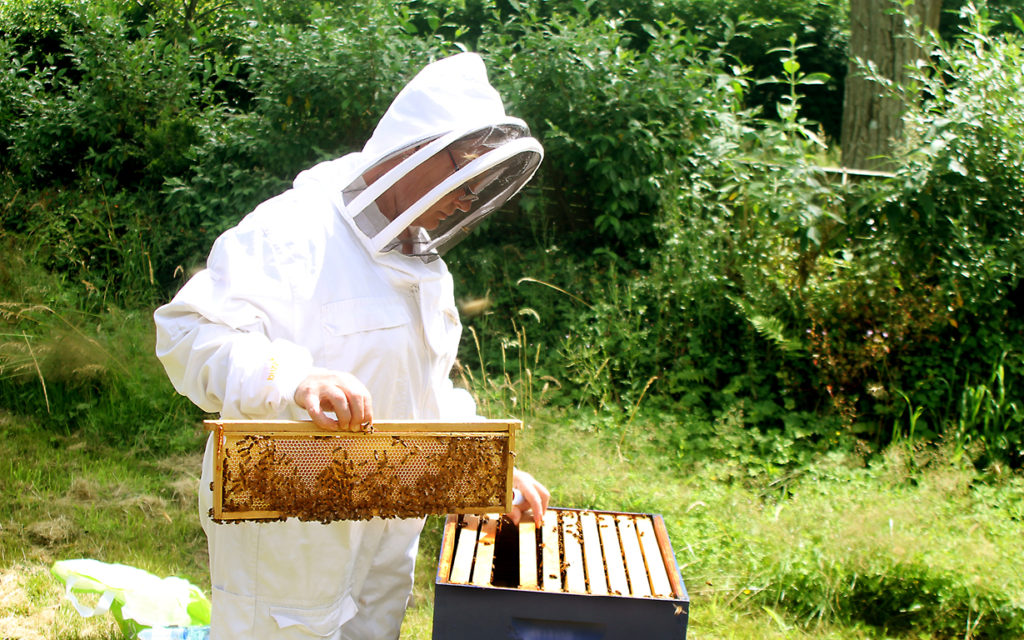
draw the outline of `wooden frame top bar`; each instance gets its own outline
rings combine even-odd
[[[255,434],[284,432],[322,436],[348,436],[379,433],[412,432],[513,432],[522,428],[522,422],[517,420],[481,419],[462,421],[423,420],[408,421],[390,420],[373,421],[371,431],[323,430],[310,421],[278,420],[205,420],[204,425],[207,431],[240,432]]]

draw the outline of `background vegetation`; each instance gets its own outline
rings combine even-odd
[[[989,7],[949,0],[939,37],[923,43],[931,55],[916,71],[914,87],[879,86],[904,100],[906,117],[894,175],[866,180],[834,169],[845,55],[846,8],[840,0],[618,2],[614,0],[438,0],[342,3],[7,0],[0,7],[0,230],[0,400],[5,434],[17,425],[61,450],[75,437],[128,450],[144,465],[197,451],[199,412],[171,389],[152,355],[151,312],[199,268],[214,237],[314,162],[358,148],[403,82],[429,60],[465,49],[480,51],[509,111],[527,120],[546,148],[547,160],[530,188],[449,256],[467,328],[459,373],[487,410],[538,423],[538,442],[560,430],[577,434],[605,466],[553,473],[564,505],[661,511],[668,514],[685,579],[719,616],[704,624],[724,635],[743,634],[723,621],[730,616],[769,616],[786,636],[837,625],[845,633],[1017,638],[1021,631],[1022,585],[998,569],[1021,525],[1019,469],[1024,460],[1024,295],[1021,280],[1024,222],[1024,86],[1018,1]],[[882,514],[909,501],[944,523],[952,513],[984,513],[986,543],[954,528],[972,549],[990,549],[991,565],[968,564],[951,537],[925,535],[928,519],[911,513],[899,540],[843,527],[816,534],[784,522],[786,514],[836,513],[898,533]],[[608,469],[644,488],[639,473],[676,488],[649,500],[587,485],[600,479],[618,485]],[[718,560],[687,560],[681,547],[702,541]],[[703,590],[700,579],[754,587],[750,592]],[[794,549],[757,546],[766,539],[814,539]],[[533,464],[555,469],[550,448],[537,446]],[[689,482],[698,482],[703,507],[693,515]],[[948,504],[926,488],[953,482]],[[42,480],[4,481],[5,492]]]

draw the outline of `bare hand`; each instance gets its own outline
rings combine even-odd
[[[523,515],[531,510],[535,521],[539,525],[543,523],[543,517],[550,501],[550,494],[546,487],[540,483],[528,473],[514,468],[513,477],[513,487],[521,492],[523,499],[523,504],[514,505],[508,516],[514,524],[518,525]]]
[[[372,423],[372,409],[369,391],[354,375],[342,372],[325,371],[311,374],[300,383],[295,392],[294,401],[308,412],[313,422],[322,429],[329,430],[360,431]],[[329,410],[337,416],[337,421],[325,414]]]

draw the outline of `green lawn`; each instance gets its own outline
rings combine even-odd
[[[1024,636],[1024,581],[1018,568],[1024,552],[1024,477],[999,468],[982,473],[947,461],[940,450],[896,446],[867,463],[847,454],[829,453],[800,471],[748,474],[730,457],[712,461],[687,461],[662,436],[674,425],[634,423],[621,449],[618,436],[553,414],[540,416],[523,434],[519,463],[549,485],[556,506],[658,513],[664,517],[692,606],[688,638],[1014,638]],[[83,620],[65,601],[48,568],[58,559],[85,557],[133,565],[160,575],[179,575],[209,591],[204,539],[194,510],[201,434],[196,433],[196,454],[165,459],[71,436],[57,435],[26,419],[0,413],[0,638],[94,639],[119,637],[111,619]],[[430,517],[424,533],[412,603],[403,628],[403,639],[430,637],[433,586],[442,520]]]

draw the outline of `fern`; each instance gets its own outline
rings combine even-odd
[[[777,347],[786,352],[796,352],[806,349],[802,340],[787,335],[787,328],[784,322],[777,317],[756,313],[751,304],[744,300],[734,297],[730,297],[731,301],[739,308],[743,316],[761,336],[773,342]]]

